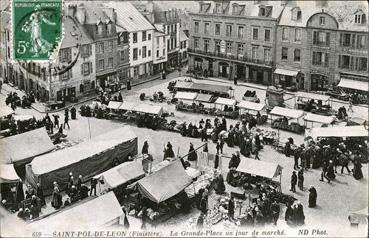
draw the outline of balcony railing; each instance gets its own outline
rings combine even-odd
[[[267,61],[258,59],[254,59],[247,57],[243,55],[233,55],[228,53],[212,52],[207,52],[200,50],[196,50],[188,48],[188,53],[193,53],[203,55],[205,56],[216,57],[230,60],[256,64],[258,65],[269,66],[271,67],[273,65],[273,61]]]

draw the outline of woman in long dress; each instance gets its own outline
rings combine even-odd
[[[361,169],[362,167],[360,159],[360,155],[361,154],[357,153],[354,159],[354,162],[353,175],[356,180],[362,179],[363,178],[363,174]]]

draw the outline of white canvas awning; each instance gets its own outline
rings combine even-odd
[[[362,81],[349,79],[345,78],[341,78],[341,79],[338,85],[340,87],[351,89],[368,92],[369,90],[369,82]]]
[[[265,104],[260,103],[256,103],[247,101],[241,101],[237,106],[242,109],[249,110],[260,111],[264,109],[265,105]]]
[[[215,104],[217,104],[231,106],[235,106],[237,102],[235,99],[222,98],[220,97],[215,101]]]
[[[118,109],[119,109],[119,108],[122,104],[122,102],[116,101],[110,101],[107,107],[107,108],[112,109],[116,109],[114,110]]]
[[[270,114],[280,116],[286,116],[288,118],[297,119],[303,116],[304,112],[300,110],[291,109],[287,108],[278,107],[274,107],[270,113]]]
[[[271,179],[280,175],[283,168],[278,164],[263,161],[251,159],[248,159],[243,157],[238,167],[237,166],[237,171],[238,171],[267,178]]]
[[[111,189],[115,188],[129,181],[140,177],[144,175],[144,173],[141,162],[137,161],[133,161],[131,162],[127,162],[123,163],[104,172],[98,175],[94,176],[95,179],[98,179],[103,181],[104,183],[104,187]]]
[[[11,108],[7,106],[3,106],[1,107],[0,108],[0,118],[3,117],[10,115],[14,113],[14,110]]]
[[[30,120],[34,117],[31,115],[27,115],[23,114],[21,115],[13,115],[13,119],[16,121],[25,121]]]
[[[329,137],[367,137],[369,136],[368,131],[364,126],[347,126],[345,127],[332,127],[316,128],[312,128],[311,135],[313,138],[324,137],[324,138]]]
[[[191,89],[193,85],[193,83],[191,82],[177,81],[175,85],[174,84],[174,88],[185,89]]]
[[[324,116],[311,113],[308,113],[304,118],[305,121],[316,122],[326,124],[331,124],[335,119],[335,117],[333,116]]]
[[[20,181],[20,179],[15,170],[13,165],[11,164],[0,164],[0,183],[14,183]]]
[[[297,71],[290,70],[279,68],[277,68],[274,73],[277,74],[283,75],[296,77],[299,72]]]
[[[119,110],[130,111],[132,111],[138,104],[134,102],[125,101],[120,105]]]
[[[69,208],[66,208],[54,214],[42,219],[30,223],[26,226],[33,231],[53,232],[54,231],[69,231],[75,229],[95,229],[100,228],[100,229],[118,222],[123,213],[122,209],[113,191],[87,201],[82,201]]]
[[[205,102],[210,103],[213,96],[209,94],[201,94],[199,92],[196,98],[196,101],[203,102]]]
[[[297,95],[295,96],[300,97],[310,99],[318,100],[327,101],[330,99],[330,96],[318,94],[303,92],[299,92],[295,94]]]
[[[161,106],[149,104],[140,104],[134,108],[133,111],[144,113],[152,114],[160,116],[162,114],[163,110],[163,108]]]
[[[197,93],[191,92],[177,92],[175,96],[176,99],[183,100],[191,100],[191,101],[195,100],[196,96],[197,98]]]

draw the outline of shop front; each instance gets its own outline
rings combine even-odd
[[[296,90],[301,88],[301,79],[300,81],[301,75],[299,71],[290,70],[279,68],[278,68],[274,71],[275,77],[274,83],[277,85],[279,85],[283,88],[292,89]]]

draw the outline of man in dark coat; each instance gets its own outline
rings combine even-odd
[[[36,195],[40,200],[42,206],[46,205],[45,197],[43,193],[43,190],[40,183],[37,183]]]
[[[297,181],[297,176],[295,171],[293,171],[291,178],[291,187],[290,191],[294,192],[294,193],[296,192],[296,188],[295,188]]]
[[[310,187],[309,192],[309,198],[308,203],[309,201],[309,206],[307,207],[311,208],[314,208],[316,206],[317,196],[317,192],[315,188],[316,187],[311,186],[313,187]]]
[[[299,169],[298,162],[298,161],[300,157],[302,148],[300,147],[298,148],[294,151],[294,168],[295,170]]]
[[[328,180],[329,178],[328,182],[329,184],[330,180],[334,180],[335,178],[335,174],[333,162],[334,161],[330,160],[329,163],[327,170],[327,173],[326,173]]]
[[[231,197],[228,203],[228,215],[229,219],[234,219],[234,214],[235,204],[234,199],[231,195]]]
[[[276,227],[278,219],[279,218],[280,210],[280,206],[275,199],[274,201],[273,199],[273,203],[271,204],[271,208],[273,223]]]
[[[145,140],[142,148],[142,152],[143,156],[144,154],[148,154],[148,150],[149,146],[147,140]]]
[[[236,156],[237,155],[233,153],[230,161],[229,164],[228,168],[230,169],[231,168],[237,168],[240,162],[240,159]]]
[[[224,193],[225,192],[225,188],[224,179],[222,175],[223,174],[219,174],[219,175],[216,179],[215,186],[214,190],[215,189],[216,194],[220,195]]]
[[[190,143],[190,147],[188,156],[188,160],[191,161],[197,161],[197,154],[192,143]]]
[[[339,156],[339,158],[342,168],[341,169],[341,174],[343,174],[344,170],[345,167],[349,174],[351,173],[351,172],[349,168],[348,169],[349,160],[349,156],[347,152],[343,153]]]
[[[301,191],[303,191],[303,187],[304,179],[303,171],[302,169],[298,171],[298,186]]]

